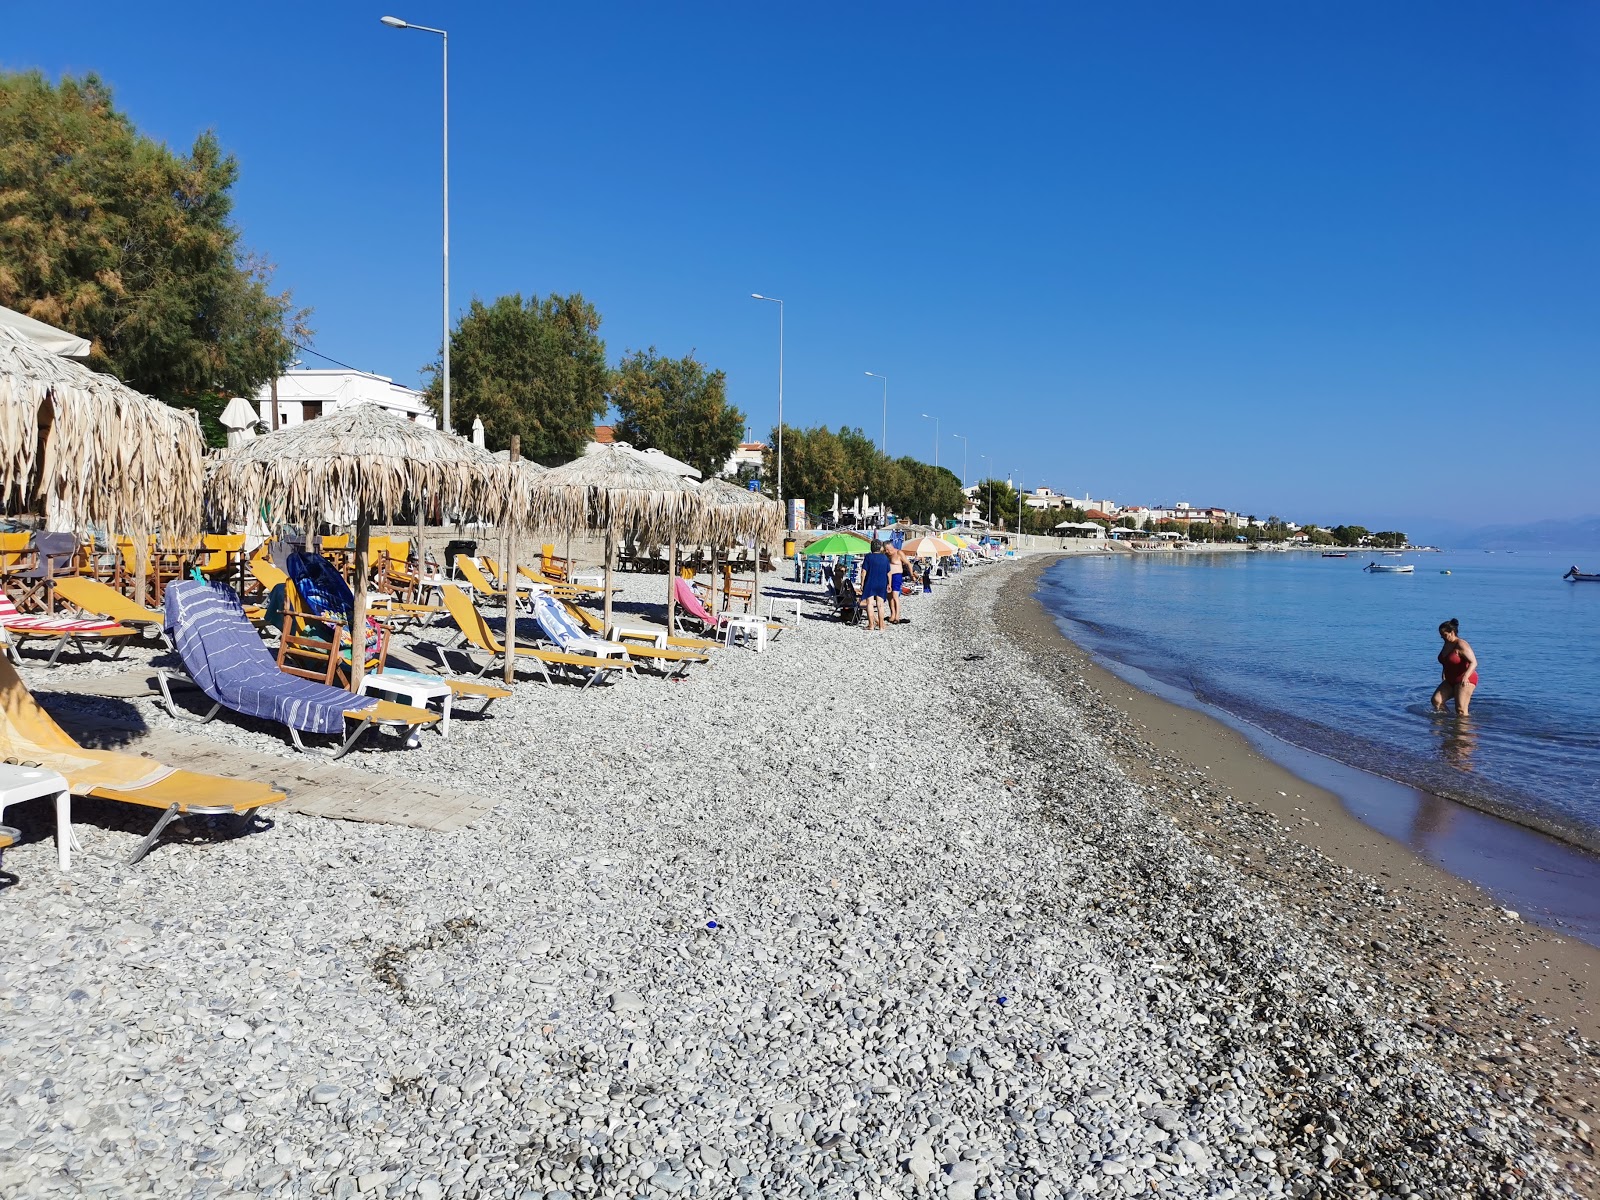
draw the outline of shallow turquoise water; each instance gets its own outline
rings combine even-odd
[[[1296,744],[1357,767],[1509,816],[1593,847],[1600,837],[1600,584],[1562,581],[1572,556],[1464,552],[1377,559],[1415,564],[1413,576],[1363,573],[1368,555],[1333,560],[1306,553],[1110,555],[1066,559],[1045,572],[1038,595],[1078,642],[1098,653],[1133,666]],[[1455,616],[1479,659],[1481,682],[1468,719],[1435,716],[1426,703],[1439,678],[1437,624]]]

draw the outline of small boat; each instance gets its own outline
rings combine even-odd
[[[1382,564],[1374,562],[1368,564],[1363,571],[1375,573],[1400,573],[1407,574],[1414,573],[1414,566],[1410,564]]]
[[[1445,575],[1451,575],[1452,571],[1448,569],[1444,569],[1440,571],[1440,574]]]
[[[1573,582],[1600,582],[1600,573],[1583,573],[1574,565],[1563,577],[1564,580],[1569,580]]]
[[[1343,551],[1335,552],[1325,551],[1321,553],[1321,558],[1338,559],[1344,559],[1349,557],[1348,552]]]

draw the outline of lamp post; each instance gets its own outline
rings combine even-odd
[[[924,413],[920,415],[924,419],[932,419],[935,421],[936,429],[934,447],[935,445],[935,466],[938,467],[939,463],[939,418]]]
[[[886,443],[887,415],[887,377],[868,371],[864,373],[870,377],[879,378],[883,383],[883,430],[880,442],[880,452],[887,458]]]
[[[964,489],[966,485],[967,453],[967,444],[968,440],[966,436],[958,434],[952,434],[953,438],[957,438],[963,441],[963,457],[962,488]]]
[[[443,294],[442,398],[441,413],[443,427],[446,432],[452,432],[451,413],[449,268],[449,198],[448,175],[448,35],[446,30],[413,24],[393,16],[386,15],[381,18],[381,23],[395,29],[410,29],[439,35],[442,41],[443,55]]]
[[[784,321],[783,300],[758,294],[752,293],[752,298],[775,303],[779,306],[780,322],[778,390],[777,466],[776,488],[778,501],[782,505],[784,497],[782,481],[783,461],[783,372],[784,340],[783,325]]]

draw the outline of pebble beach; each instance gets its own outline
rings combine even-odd
[[[1385,958],[1355,953],[1328,913],[1292,906],[1169,813],[1173,788],[1201,798],[1206,782],[1137,778],[1111,744],[1126,737],[1075,659],[1053,658],[1010,628],[1029,595],[1028,563],[972,568],[905,605],[909,624],[877,634],[837,625],[815,598],[764,654],[725,648],[680,683],[646,677],[590,689],[519,682],[514,696],[412,751],[381,744],[342,761],[404,787],[411,776],[449,781],[498,801],[495,810],[453,835],[283,813],[249,836],[172,838],[131,868],[132,829],[85,822],[71,873],[57,871],[46,809],[15,810],[32,836],[4,856],[7,952],[0,960],[0,1195],[221,1198],[947,1197],[953,1200],[1099,1197],[1594,1196],[1593,1120],[1557,1115],[1540,1068],[1560,1066],[1566,1093],[1594,1087],[1600,1054],[1581,1030],[1552,1030],[1564,1054],[1503,1083],[1465,1068],[1422,1027],[1443,1019],[1426,988],[1396,986]],[[293,757],[278,729],[226,718],[201,728],[216,740]],[[22,671],[31,686],[69,692],[73,676],[127,669],[93,662],[49,671],[31,654]],[[659,611],[664,578],[626,576],[621,612]],[[173,720],[148,700],[132,702],[152,728]],[[1368,893],[1382,883],[1349,873],[1341,886]],[[820,594],[780,580],[777,593]]]

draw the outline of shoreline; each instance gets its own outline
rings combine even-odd
[[[1308,782],[1257,749],[1244,734],[1207,713],[1135,687],[1106,668],[1063,632],[1035,595],[1039,575],[1057,559],[1041,554],[1008,582],[1008,603],[997,610],[997,624],[1089,719],[1107,749],[1159,808],[1191,838],[1272,894],[1285,909],[1331,933],[1357,968],[1422,997],[1433,1016],[1412,1022],[1441,1057],[1469,1074],[1546,1090],[1549,1082],[1536,1077],[1539,1064],[1570,1059],[1568,1032],[1593,1042],[1600,1032],[1600,950],[1537,925],[1506,918],[1500,905],[1476,884],[1445,870],[1353,814],[1339,795]],[[1581,1115],[1591,1123],[1600,1099],[1600,1078],[1552,1099],[1552,1115],[1567,1125]]]
[[[1063,638],[1123,685],[1205,715],[1241,736],[1301,782],[1338,796],[1345,811],[1451,874],[1491,892],[1498,889],[1508,897],[1504,907],[1518,912],[1539,912],[1550,931],[1579,939],[1600,951],[1600,899],[1581,909],[1561,902],[1565,894],[1600,897],[1600,831],[1584,828],[1568,818],[1478,795],[1414,783],[1368,766],[1358,766],[1297,742],[1188,689],[1096,649],[1079,642],[1074,633],[1061,630],[1059,621],[1082,624],[1077,618],[1048,614]],[[1541,879],[1558,881],[1539,887]]]

